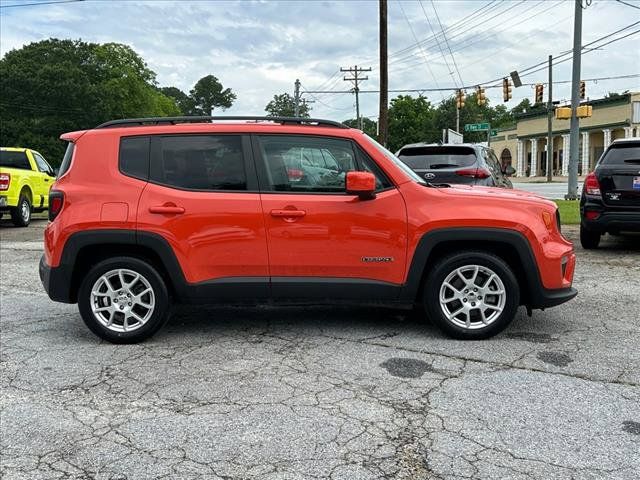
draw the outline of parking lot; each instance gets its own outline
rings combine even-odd
[[[0,222],[1,410],[1,478],[89,478],[112,479],[157,478],[291,479],[308,478],[358,479],[379,478],[410,479],[636,479],[640,477],[640,237],[604,237],[601,250],[586,252],[577,243],[578,261],[575,282],[580,296],[565,305],[528,317],[522,308],[516,321],[499,337],[481,342],[464,342],[447,339],[425,321],[395,310],[370,308],[181,308],[152,340],[140,345],[118,346],[98,341],[83,324],[74,305],[52,303],[42,290],[37,271],[44,220],[35,220],[29,229],[9,228],[6,218]],[[577,229],[566,227],[567,235],[576,242]]]

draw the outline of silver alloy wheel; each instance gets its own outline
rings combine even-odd
[[[97,279],[92,288],[91,293],[90,303],[94,316],[99,323],[110,330],[117,332],[131,332],[138,329],[144,325],[152,315],[155,307],[155,296],[152,286],[144,276],[132,270],[126,269],[115,269],[107,272]]]
[[[477,265],[466,265],[453,271],[446,277],[441,286],[439,296],[440,307],[445,316],[450,322],[459,327],[471,330],[483,328],[495,322],[503,311],[506,301],[506,291],[503,283],[499,276],[488,267]]]
[[[30,218],[30,207],[29,203],[26,199],[22,201],[20,208],[20,213],[22,218],[24,222],[27,222]]]

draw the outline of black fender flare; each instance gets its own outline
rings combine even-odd
[[[402,289],[400,302],[415,302],[418,297],[424,274],[434,260],[432,253],[436,247],[452,242],[479,242],[483,244],[506,245],[514,249],[517,254],[527,286],[520,286],[526,289],[525,295],[521,295],[522,300],[529,308],[544,308],[560,304],[574,297],[578,292],[573,288],[549,290],[543,286],[536,260],[529,242],[523,234],[514,230],[502,228],[470,227],[454,227],[450,228],[441,228],[429,231],[422,236],[416,248],[412,258],[404,288]]]

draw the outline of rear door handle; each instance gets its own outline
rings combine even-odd
[[[162,205],[160,206],[153,206],[149,208],[149,213],[162,214],[182,214],[186,211],[183,207],[172,205]]]
[[[306,212],[302,210],[287,210],[285,209],[279,210],[271,210],[270,214],[274,217],[297,218],[304,217],[306,214]]]

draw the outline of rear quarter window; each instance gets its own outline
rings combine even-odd
[[[437,169],[467,167],[472,166],[476,161],[476,154],[474,148],[462,147],[449,147],[430,146],[426,147],[409,147],[401,149],[399,154],[399,158],[412,169]]]
[[[600,163],[606,165],[640,164],[640,141],[627,144],[614,144],[606,151],[601,160]]]
[[[31,166],[29,161],[25,152],[14,151],[4,150],[0,150],[0,167],[12,168],[28,170],[31,170]]]
[[[121,139],[119,155],[119,167],[121,172],[128,176],[144,180],[149,178],[150,137],[147,136],[143,137],[125,137]]]

